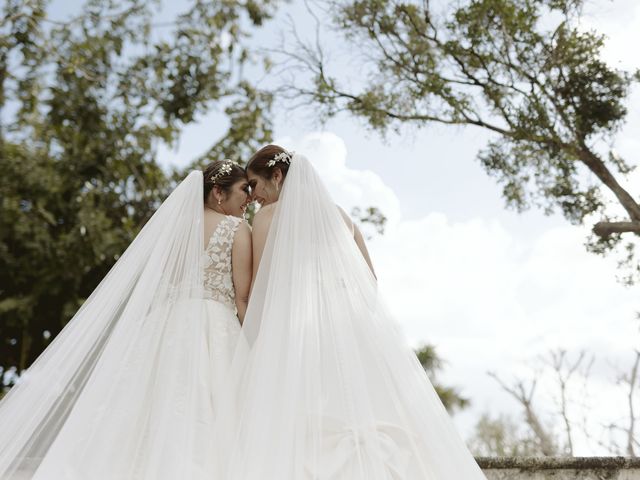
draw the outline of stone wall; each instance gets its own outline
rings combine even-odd
[[[489,480],[640,480],[640,458],[618,457],[476,457],[477,462]]]

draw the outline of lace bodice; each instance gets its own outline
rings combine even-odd
[[[241,218],[230,216],[226,216],[216,227],[209,240],[204,252],[204,297],[215,300],[235,308],[235,294],[232,277],[231,255],[235,231],[243,220]]]

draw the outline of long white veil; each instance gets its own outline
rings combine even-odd
[[[217,421],[218,453],[221,480],[472,480],[485,478],[457,431],[412,350],[407,344],[395,322],[380,301],[376,283],[339,212],[310,162],[301,155],[293,156],[270,229],[243,326],[243,336],[235,355],[228,394]]]
[[[198,367],[206,361],[201,358],[202,349],[194,348],[194,342],[200,341],[202,324],[206,319],[200,307],[202,298],[203,210],[202,172],[193,171],[167,198],[76,314],[0,403],[0,479],[112,479],[151,478],[155,479],[204,478],[210,456],[211,418],[205,415],[208,400],[201,395],[208,387]]]

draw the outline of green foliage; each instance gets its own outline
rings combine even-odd
[[[349,215],[363,225],[369,225],[374,228],[377,234],[382,235],[384,231],[387,220],[386,216],[376,207],[368,207],[363,209],[359,207],[354,207]],[[371,234],[366,234],[367,239],[373,238]]]
[[[175,141],[183,127],[217,106],[229,117],[229,131],[213,132],[211,157],[239,155],[264,143],[272,133],[268,114],[272,96],[256,89],[238,74],[252,56],[246,47],[247,28],[268,20],[276,3],[272,0],[245,2],[230,0],[215,2],[196,0],[172,24],[155,27],[153,13],[158,4],[152,0],[88,1],[76,17],[64,22],[50,20],[44,0],[5,0],[0,25],[0,291],[0,368],[25,369],[58,333],[107,272],[184,172],[165,173],[156,162],[157,145]]]
[[[232,158],[242,165],[254,153],[257,145],[267,143],[272,135],[271,124],[268,118],[273,98],[272,94],[268,92],[257,90],[247,82],[241,82],[239,86],[241,93],[234,101],[225,108],[225,112],[230,122],[230,126],[226,136],[214,144],[202,157],[196,161],[196,165],[203,164],[221,158]]]
[[[464,397],[454,388],[444,386],[437,381],[437,375],[443,368],[444,362],[437,354],[435,346],[427,344],[417,349],[416,354],[417,358],[429,377],[440,399],[445,407],[450,413],[454,413],[457,408],[461,410],[470,406],[470,400]]]
[[[615,177],[627,175],[634,167],[610,149],[615,135],[627,115],[626,101],[631,84],[638,80],[638,72],[629,73],[612,68],[601,58],[604,36],[579,28],[578,21],[585,0],[468,0],[447,4],[443,13],[435,14],[429,3],[406,0],[326,0],[335,13],[334,23],[348,41],[349,51],[362,73],[360,87],[346,86],[355,83],[332,74],[321,51],[306,55],[304,65],[312,77],[312,91],[292,85],[294,93],[312,99],[326,117],[345,110],[364,119],[371,128],[381,133],[410,124],[421,127],[434,124],[476,126],[493,133],[492,141],[477,155],[483,167],[502,187],[506,205],[520,211],[536,206],[548,214],[559,211],[570,223],[579,224],[598,216],[603,219],[594,226],[595,236],[589,248],[604,253],[620,249],[633,279],[639,269],[620,242],[619,233],[626,233],[635,244],[640,233],[640,205]],[[605,217],[604,190],[612,193],[625,216]]]

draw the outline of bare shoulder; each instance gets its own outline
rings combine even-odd
[[[255,215],[253,219],[253,229],[254,231],[258,230],[259,231],[269,226],[273,217],[275,209],[274,203],[261,208]]]
[[[343,208],[336,204],[336,206],[338,209],[343,219],[343,220],[349,229],[353,232],[354,232],[355,225],[350,217]]]
[[[239,222],[238,226],[237,226],[235,234],[236,238],[250,238],[251,234],[251,228],[247,222],[243,220],[243,221]]]
[[[343,218],[347,223],[351,223],[351,219],[349,215],[347,213],[341,206],[336,204],[336,206],[340,212]]]
[[[271,204],[261,207],[258,211],[255,216],[255,218],[262,217],[273,216],[276,207],[276,203],[271,203]]]

